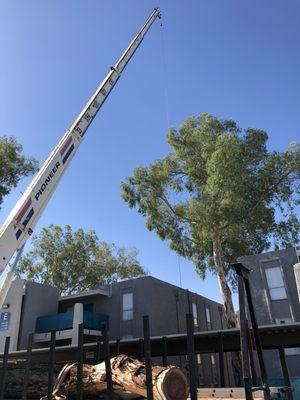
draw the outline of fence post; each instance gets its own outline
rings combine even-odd
[[[139,341],[139,355],[138,357],[139,361],[142,361],[144,357],[144,342],[142,338],[140,338]]]
[[[0,389],[0,400],[3,400],[4,398],[5,387],[7,371],[8,357],[9,353],[10,337],[9,335],[5,340],[5,344],[3,357],[3,361],[1,374]]]
[[[162,357],[162,361],[163,367],[166,367],[167,365],[167,338],[168,337],[164,336],[162,338],[162,344],[163,350],[162,355],[163,353]]]
[[[253,344],[252,335],[249,327],[248,320],[246,320],[247,332],[248,339],[249,353],[250,368],[251,372],[252,380],[252,386],[257,387],[258,385],[256,372],[255,367],[253,351]]]
[[[225,382],[224,363],[224,355],[223,340],[223,336],[222,332],[219,332],[218,339],[218,347],[219,361],[220,379],[220,385],[221,387],[225,387]]]
[[[117,339],[116,342],[116,354],[117,356],[120,355],[120,339]]]
[[[246,318],[245,297],[245,292],[243,276],[237,271],[238,277],[238,289],[239,303],[240,325],[240,337],[241,349],[242,365],[243,377],[245,393],[246,400],[253,400],[252,388],[251,384],[249,362],[249,357],[248,348],[249,348],[247,331],[248,327]]]
[[[48,385],[47,396],[47,400],[51,400],[52,398],[53,386],[54,372],[55,352],[56,330],[51,330],[51,335],[49,353],[48,373]]]
[[[190,389],[190,399],[193,400],[197,400],[197,395],[196,372],[195,358],[194,339],[194,326],[193,315],[190,313],[186,314],[187,337],[187,343],[188,363],[189,367]]]
[[[260,367],[261,372],[261,376],[264,388],[266,400],[270,400],[271,398],[269,385],[268,380],[268,376],[264,360],[263,351],[262,345],[259,333],[258,326],[255,314],[251,291],[250,286],[249,277],[249,273],[244,273],[243,278],[244,282],[247,299],[248,305],[252,326],[254,339]]]
[[[147,316],[143,316],[143,322],[144,344],[145,362],[146,376],[147,398],[147,400],[153,400],[153,395],[152,376],[151,355],[150,333],[149,322],[149,317]]]
[[[280,360],[282,372],[283,373],[284,383],[287,388],[288,392],[288,400],[293,400],[293,396],[291,380],[290,379],[288,367],[286,361],[285,352],[283,347],[279,347],[278,349]]]
[[[101,337],[99,337],[97,341],[96,352],[96,354],[95,359],[97,365],[100,361],[101,351]]]
[[[112,400],[114,397],[113,390],[112,373],[111,371],[110,354],[109,340],[108,338],[107,325],[103,323],[102,328],[103,342],[104,356],[106,372],[107,392],[107,396],[109,400]]]
[[[79,323],[81,324],[78,324],[78,352],[77,373],[77,400],[82,400],[83,398],[83,389],[82,385],[83,373],[83,354],[84,334],[84,330],[83,323]]]
[[[24,374],[23,387],[22,396],[22,400],[27,400],[27,393],[29,376],[31,361],[31,357],[33,344],[33,340],[34,334],[32,333],[31,332],[28,336],[27,353],[25,369]]]

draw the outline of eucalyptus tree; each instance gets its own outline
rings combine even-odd
[[[38,166],[38,162],[34,158],[30,157],[26,157],[23,153],[23,149],[22,145],[17,142],[14,138],[6,136],[1,136],[0,139],[0,206],[3,202],[3,198],[10,193],[13,188],[16,187],[21,178],[28,176],[36,172]]]
[[[206,113],[199,116],[189,118],[177,129],[170,129],[166,136],[171,150],[165,157],[148,166],[139,166],[135,168],[132,175],[121,184],[123,199],[147,218],[146,225],[149,230],[154,232],[180,255],[192,261],[200,277],[204,279],[208,270],[217,276],[229,328],[236,326],[236,317],[233,305],[230,284],[234,284],[234,278],[228,264],[241,255],[257,253],[269,248],[272,244],[288,246],[297,242],[299,238],[299,222],[296,216],[295,207],[298,201],[300,155],[299,146],[293,145],[287,152],[268,151],[267,146],[268,134],[263,130],[251,128],[243,130],[232,120],[218,119]]]
[[[119,280],[141,276],[146,274],[146,272],[137,259],[137,253],[136,249],[127,250],[125,247],[118,247],[100,240],[94,231],[85,232],[82,228],[75,231],[68,225],[63,227],[51,225],[42,229],[39,234],[34,235],[32,241],[32,248],[21,258],[17,268],[16,275],[23,278],[41,283],[46,283],[57,287],[61,293],[68,294],[90,289],[94,289],[102,285],[109,284]]]

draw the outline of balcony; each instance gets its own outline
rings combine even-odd
[[[63,313],[46,316],[42,316],[37,318],[36,322],[35,333],[46,333],[52,330],[61,331],[70,329],[74,328],[73,327],[74,312],[67,312]],[[96,313],[85,311],[83,313],[83,323],[84,329],[93,330],[101,330],[101,327],[103,324],[108,322],[108,316],[103,314]]]
[[[102,324],[107,323],[108,325],[108,316],[106,315],[87,311],[83,311],[82,304],[76,304],[77,308],[73,311],[51,315],[38,317],[36,321],[35,332],[35,342],[48,342],[50,339],[51,331],[56,330],[56,340],[71,339],[72,344],[76,343],[78,332],[78,324],[83,320],[84,335],[97,336],[101,333]]]
[[[36,321],[35,333],[46,333],[51,331],[52,330],[59,331],[71,329],[73,328],[73,321],[74,313],[72,312],[65,312],[67,313],[63,313],[45,316],[38,317]]]

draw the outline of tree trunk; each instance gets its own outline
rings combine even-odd
[[[232,298],[232,294],[229,286],[227,282],[226,275],[222,258],[222,245],[220,237],[218,234],[215,234],[213,241],[213,247],[214,263],[216,268],[219,286],[223,302],[223,305],[228,328],[237,328],[237,320],[233,304]],[[232,353],[232,364],[234,377],[236,386],[240,386],[241,370],[241,361],[239,353]]]
[[[213,241],[213,248],[214,262],[217,272],[218,282],[223,302],[226,320],[229,328],[234,328],[237,326],[237,322],[234,308],[232,300],[232,294],[229,286],[227,282],[226,275],[224,268],[222,257],[222,247],[221,241],[219,235],[215,234]]]
[[[115,397],[121,399],[133,399],[143,397],[147,397],[146,388],[146,380],[145,365],[139,361],[131,358],[125,355],[120,355],[111,359],[112,378]],[[186,377],[180,369],[174,366],[163,367],[157,366],[152,366],[152,372],[153,390],[154,400],[186,400],[188,396],[188,382]],[[89,399],[98,398],[106,393],[106,380],[105,365],[104,362],[93,366],[84,364],[83,369],[83,399]],[[55,382],[53,394],[53,399],[57,400],[68,399],[76,399],[77,391],[77,364],[66,365],[58,375],[59,368],[55,367]],[[47,377],[48,375],[47,366],[32,366],[30,372],[27,398],[36,399],[46,399],[47,387]],[[8,379],[5,392],[6,398],[22,398],[24,369],[17,366],[10,368],[8,375]]]

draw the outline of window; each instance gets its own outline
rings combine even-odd
[[[132,320],[133,318],[133,293],[125,293],[123,294],[123,298],[122,319],[125,320]]]
[[[196,303],[192,303],[192,308],[193,316],[194,326],[198,326],[198,320],[197,311],[197,307]]]
[[[300,348],[289,348],[284,350],[287,357],[288,356],[300,355]],[[293,319],[291,318],[276,318],[275,320],[276,324],[289,324],[293,323]]]
[[[288,297],[287,296],[282,275],[281,269],[278,265],[278,267],[266,268],[265,271],[268,286],[271,300],[278,300],[285,299]]]
[[[207,323],[211,323],[211,319],[210,310],[209,306],[207,306],[205,307],[206,319]]]

